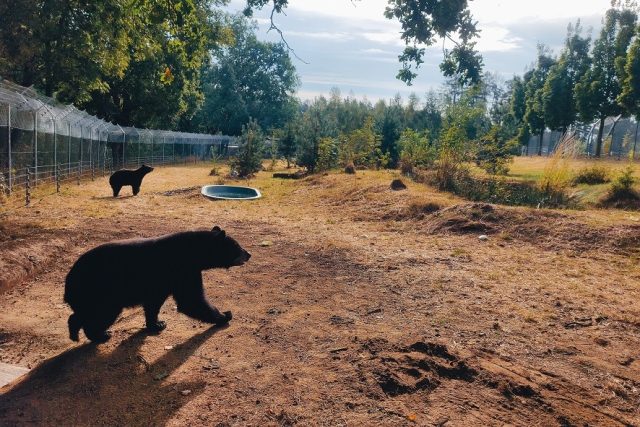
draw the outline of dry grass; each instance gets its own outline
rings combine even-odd
[[[278,425],[295,419],[298,424],[404,425],[408,413],[418,425],[435,425],[445,418],[453,425],[524,424],[534,418],[544,425],[566,420],[574,425],[635,423],[639,399],[627,385],[640,383],[637,361],[622,365],[637,355],[640,311],[640,265],[636,256],[610,245],[640,224],[629,212],[599,210],[555,211],[476,205],[411,181],[406,191],[394,192],[388,186],[398,174],[388,171],[359,171],[354,175],[332,173],[299,180],[278,180],[265,171],[248,181],[230,181],[258,187],[265,197],[254,201],[208,201],[197,190],[218,177],[209,177],[210,165],[205,165],[159,168],[145,178],[140,196],[112,198],[105,178],[75,186],[65,186],[61,194],[43,198],[5,217],[6,224],[41,235],[35,225],[68,241],[53,263],[38,265],[39,270],[4,296],[0,309],[3,336],[11,338],[12,346],[2,346],[1,361],[39,367],[43,359],[62,354],[57,372],[39,372],[0,399],[0,424],[19,424],[21,413],[58,425],[81,424],[91,416],[96,424],[202,425]],[[104,240],[207,227],[219,224],[254,254],[247,266],[227,272],[206,272],[204,278],[208,293],[220,306],[234,310],[234,321],[226,331],[201,337],[204,329],[166,304],[161,314],[170,324],[157,338],[136,334],[143,321],[140,311],[130,311],[113,327],[114,339],[94,354],[70,345],[66,333],[67,307],[61,304],[61,284],[70,264],[85,250]],[[407,376],[412,360],[433,388],[417,389]],[[473,381],[442,376],[468,364],[478,373]],[[463,230],[469,221],[493,227],[488,241],[479,241],[477,230]],[[384,392],[379,378],[385,375],[407,392],[391,396]],[[402,350],[416,342],[445,356]],[[511,393],[529,387],[536,393],[531,397]],[[602,401],[603,385],[616,392]],[[148,361],[153,370],[146,373],[139,360]],[[166,370],[171,376],[155,381],[154,377]],[[438,210],[420,210],[415,207],[438,206]],[[624,384],[601,379],[625,378]],[[264,239],[274,243],[269,247],[259,246]],[[74,373],[72,377],[59,376],[58,371]]]

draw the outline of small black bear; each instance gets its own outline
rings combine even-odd
[[[214,268],[227,268],[243,265],[252,256],[216,225],[211,231],[188,231],[152,238],[117,241],[101,245],[83,254],[75,263],[66,277],[64,299],[74,312],[68,319],[70,340],[79,341],[78,332],[82,328],[90,340],[98,343],[106,341],[111,337],[107,330],[116,320],[123,308],[143,305],[147,330],[157,333],[164,329],[166,324],[158,319],[159,309],[171,294],[176,301],[178,311],[200,321],[223,326],[232,319],[231,311],[223,313],[207,302],[204,293],[201,271]]]
[[[137,195],[139,193],[142,180],[147,173],[153,172],[154,168],[143,164],[142,166],[135,170],[122,169],[115,172],[109,177],[109,183],[113,191],[113,196],[117,197],[120,191],[123,186],[131,186],[133,191],[133,195]]]

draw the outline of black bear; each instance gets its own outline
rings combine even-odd
[[[90,340],[98,343],[106,341],[111,337],[107,330],[116,320],[123,308],[143,305],[147,330],[157,333],[164,329],[166,324],[158,319],[159,309],[171,294],[176,301],[178,311],[200,321],[223,326],[232,319],[231,311],[223,313],[207,302],[204,293],[201,271],[214,268],[227,268],[243,265],[252,256],[216,225],[211,231],[188,231],[152,238],[117,241],[101,245],[83,254],[73,265],[66,278],[64,300],[74,311],[68,319],[70,340],[79,341],[78,332],[82,328]]]
[[[133,195],[137,195],[139,193],[142,180],[147,173],[153,172],[154,168],[143,164],[142,166],[135,170],[122,169],[115,172],[109,177],[109,183],[113,191],[113,196],[117,197],[120,191],[123,186],[131,186],[133,191]]]

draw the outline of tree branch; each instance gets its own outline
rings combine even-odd
[[[297,59],[305,64],[310,64],[298,56],[293,48],[291,48],[285,38],[283,33],[275,23],[274,20],[274,14],[276,13],[276,9],[275,4],[271,11],[270,18],[270,26],[267,32],[274,30],[280,35],[281,41],[284,44],[288,51],[292,53]],[[281,14],[282,13],[286,15],[282,10]]]

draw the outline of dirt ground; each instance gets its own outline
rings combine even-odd
[[[392,191],[388,186],[397,173],[358,171],[357,175],[331,174],[296,180],[276,180],[266,171],[248,183],[261,189],[264,198],[248,202],[212,202],[199,195],[199,185],[223,181],[208,175],[209,165],[158,168],[145,178],[140,195],[131,198],[128,187],[114,200],[105,178],[80,185],[66,185],[60,194],[35,199],[31,207],[12,211],[0,219],[0,361],[32,368],[24,378],[0,389],[0,425],[108,425],[311,426],[640,425],[640,213],[617,211],[546,211],[470,203],[405,180],[408,190]],[[234,319],[226,328],[211,328],[176,312],[172,298],[160,310],[168,328],[158,336],[146,335],[141,308],[125,311],[112,329],[113,339],[102,345],[69,341],[66,322],[71,310],[62,302],[64,276],[80,254],[98,244],[116,239],[208,228],[219,224],[253,255],[244,267],[203,273],[207,297],[221,310],[233,310]]]

